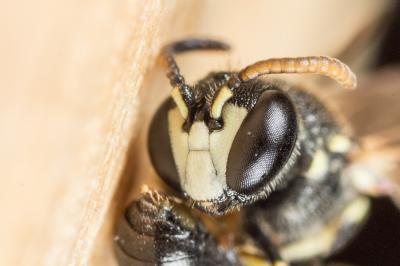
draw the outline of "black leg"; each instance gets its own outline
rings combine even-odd
[[[288,266],[289,264],[288,262],[284,261],[280,254],[279,249],[271,240],[271,239],[266,236],[264,232],[261,231],[260,226],[257,222],[257,220],[252,219],[248,219],[250,220],[245,221],[245,229],[246,231],[251,237],[257,245],[265,254],[268,258],[269,259],[272,266]]]
[[[141,198],[133,202],[126,210],[117,227],[115,239],[115,247],[118,261],[121,266],[136,265],[173,265],[177,264],[182,265],[241,265],[241,264],[233,251],[226,251],[219,247],[213,237],[207,232],[202,224],[189,213],[185,206],[167,197],[156,192],[146,192]]]
[[[160,56],[163,59],[167,69],[167,75],[170,80],[172,86],[183,85],[184,83],[184,79],[180,72],[179,68],[175,60],[174,55],[190,51],[201,50],[229,50],[230,46],[222,42],[208,39],[185,39],[185,40],[174,42],[168,45],[163,48]]]

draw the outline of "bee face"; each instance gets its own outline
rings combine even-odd
[[[157,171],[168,184],[180,190],[188,197],[194,201],[196,206],[203,210],[217,214],[227,212],[235,206],[251,203],[261,195],[269,194],[283,178],[282,173],[295,148],[298,129],[296,111],[292,103],[286,94],[266,82],[258,80],[244,83],[234,90],[228,89],[226,82],[229,78],[230,73],[219,73],[208,76],[194,87],[193,93],[195,100],[191,106],[183,105],[184,101],[174,94],[158,110],[151,125],[149,141],[150,155]]]
[[[242,205],[251,203],[270,194],[286,177],[297,156],[299,125],[295,107],[289,97],[277,87],[258,79],[259,76],[272,73],[318,73],[332,78],[345,87],[352,88],[356,86],[356,78],[346,65],[336,59],[324,56],[291,58],[277,58],[260,61],[248,66],[237,73],[222,72],[210,74],[194,86],[186,84],[173,55],[194,50],[228,50],[229,46],[218,41],[193,39],[170,44],[162,50],[162,58],[167,70],[167,75],[173,88],[170,99],[163,104],[156,114],[150,129],[149,144],[151,159],[158,173],[169,185],[179,190],[190,199],[195,207],[212,214],[222,214]]]

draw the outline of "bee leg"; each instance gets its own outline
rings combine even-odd
[[[271,240],[270,238],[266,237],[257,224],[256,225],[254,221],[248,221],[245,227],[246,227],[246,231],[263,251],[268,257],[271,264],[271,266],[287,266],[290,264],[284,260],[280,254],[279,249]]]
[[[142,195],[142,197],[135,201],[126,209],[117,226],[114,242],[115,250],[117,257],[120,266],[139,265],[242,265],[234,252],[235,251],[226,251],[217,245],[216,241],[206,230],[199,220],[192,216],[185,206],[177,201],[166,196],[153,191],[148,191]]]

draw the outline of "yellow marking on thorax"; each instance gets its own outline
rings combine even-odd
[[[241,259],[244,264],[244,265],[249,266],[288,266],[288,263],[282,260],[271,262],[262,257],[251,255],[246,254],[241,256]]]
[[[274,266],[264,258],[251,255],[244,255],[242,256],[241,257],[242,262],[243,260],[244,265],[249,266]]]
[[[311,164],[309,168],[305,174],[305,176],[309,179],[316,181],[320,180],[325,176],[329,169],[328,170],[329,164],[329,160],[328,156],[325,151],[321,150],[317,150],[314,155]]]
[[[281,255],[288,261],[305,259],[320,255],[324,256],[330,254],[331,251],[336,240],[337,233],[345,226],[359,224],[366,218],[370,205],[369,199],[366,197],[360,196],[349,203],[344,209],[338,217],[331,222],[322,230],[309,236],[281,248]]]
[[[344,153],[348,152],[351,148],[352,144],[351,140],[347,137],[343,135],[339,134],[333,136],[328,139],[328,147],[330,151],[338,153]]]

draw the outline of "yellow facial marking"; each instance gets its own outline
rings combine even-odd
[[[172,90],[171,95],[172,98],[176,104],[178,108],[180,113],[183,117],[185,120],[188,116],[188,108],[180,92],[179,87],[176,87]]]
[[[182,130],[182,124],[184,123],[184,119],[180,113],[178,108],[172,108],[168,113],[169,137],[170,135],[171,146],[174,159],[180,179],[183,180],[185,176],[185,172],[187,156],[189,152],[188,137],[188,133]]]
[[[211,114],[212,118],[216,119],[220,118],[222,113],[222,109],[227,100],[228,100],[233,96],[233,92],[227,87],[225,86],[221,88],[213,103],[212,102],[211,110]]]

